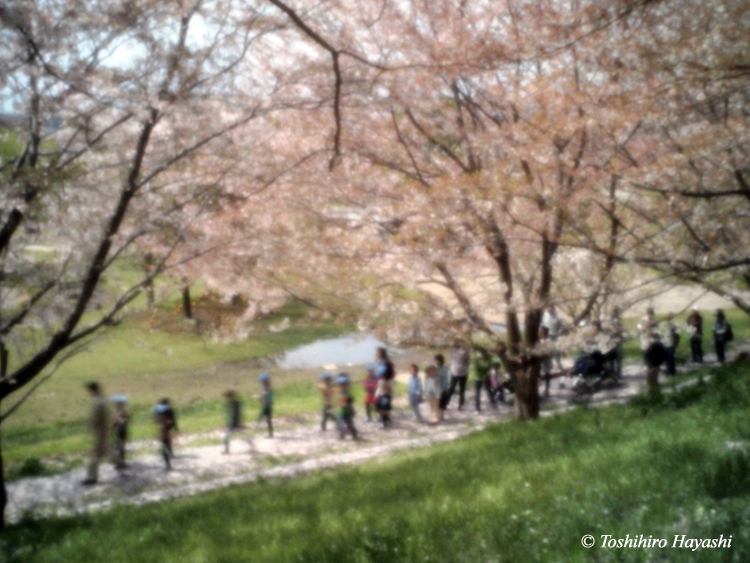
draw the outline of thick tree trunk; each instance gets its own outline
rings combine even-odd
[[[145,290],[147,301],[147,310],[153,310],[155,303],[155,294],[154,285],[152,280],[148,280],[145,285]]]
[[[517,420],[526,420],[538,418],[540,410],[540,401],[538,389],[538,385],[540,368],[539,362],[533,361],[534,362],[525,363],[517,367],[512,375],[515,387],[515,412]]]
[[[182,290],[182,299],[183,311],[186,318],[191,319],[193,318],[192,311],[190,292],[190,288],[189,284],[185,283]]]
[[[5,511],[7,504],[8,500],[7,493],[4,476],[4,465],[2,457],[2,441],[0,435],[0,530],[3,530],[5,527]]]

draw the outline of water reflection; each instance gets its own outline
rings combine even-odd
[[[283,369],[310,369],[330,365],[341,367],[349,365],[359,365],[374,361],[376,347],[381,346],[387,346],[382,341],[370,334],[364,333],[357,333],[335,338],[318,340],[310,344],[304,345],[282,354],[276,362],[277,366]]]

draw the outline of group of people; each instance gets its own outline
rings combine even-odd
[[[458,391],[458,409],[463,410],[465,403],[465,396],[468,379],[473,376],[475,383],[475,409],[481,412],[481,390],[485,390],[491,405],[495,409],[498,401],[504,401],[504,390],[510,387],[510,383],[503,376],[499,361],[483,349],[477,350],[472,360],[469,348],[463,340],[456,340],[449,352],[450,366],[446,365],[444,354],[436,354],[433,358],[433,362],[424,369],[424,379],[420,375],[420,367],[414,363],[409,366],[410,377],[407,383],[407,394],[410,407],[416,420],[424,421],[420,406],[426,402],[429,409],[428,424],[435,425],[444,420],[444,414],[454,394]],[[365,393],[364,402],[367,420],[372,421],[377,412],[384,429],[392,425],[391,416],[395,370],[385,348],[377,349],[377,364],[366,365],[366,374],[361,383]],[[321,386],[324,403],[322,429],[325,429],[327,395],[325,386]],[[321,379],[325,378],[327,374],[322,374]]]
[[[665,363],[667,375],[676,375],[676,369],[675,354],[680,341],[680,331],[674,320],[674,314],[669,314],[661,321],[657,319],[653,308],[649,307],[637,326],[640,339],[640,347],[648,373],[655,377],[654,370],[658,373],[659,366]],[[698,308],[694,306],[686,320],[685,331],[689,338],[692,362],[701,364],[704,360],[703,340],[704,338],[703,319]],[[726,346],[734,337],[731,325],[727,321],[723,310],[719,309],[715,312],[715,321],[712,328],[714,346],[718,362],[722,364],[726,361]]]
[[[424,369],[424,378],[420,377],[420,366],[411,363],[407,391],[409,405],[416,420],[424,421],[421,405],[426,402],[429,409],[428,424],[435,425],[444,420],[446,411],[454,395],[458,394],[458,410],[462,410],[466,402],[466,389],[469,378],[473,378],[475,389],[475,410],[481,412],[483,389],[492,408],[505,401],[505,391],[514,391],[510,378],[502,371],[499,359],[481,347],[471,350],[465,341],[457,339],[449,350],[449,365],[442,354],[434,355],[432,363]],[[90,382],[86,386],[92,397],[90,424],[94,439],[85,485],[97,484],[99,462],[109,455],[117,469],[126,469],[126,447],[129,419],[125,396],[112,396],[113,415],[98,383]],[[666,374],[676,374],[675,353],[680,340],[680,332],[671,313],[661,321],[655,317],[653,308],[649,308],[637,326],[643,357],[650,379],[656,378],[660,364],[666,364]],[[355,423],[355,404],[350,376],[345,371],[335,376],[325,371],[319,377],[318,387],[322,400],[320,429],[325,432],[329,421],[335,423],[340,440],[349,435],[356,440],[360,438]],[[368,423],[378,417],[383,427],[390,428],[392,419],[395,367],[385,347],[376,350],[376,362],[365,367],[366,374],[361,383],[364,393],[364,406]],[[158,428],[161,455],[167,470],[171,469],[172,435],[177,429],[176,416],[168,398],[163,398],[153,409],[154,420]],[[225,392],[227,419],[223,453],[229,454],[231,438],[242,426],[241,403],[236,392],[231,389]],[[273,393],[270,374],[264,373],[257,377],[262,389],[255,398],[261,403],[257,424],[265,420],[269,437],[273,437]],[[687,319],[685,329],[689,337],[692,362],[703,363],[703,319],[698,309],[694,307]],[[732,329],[722,310],[717,310],[712,331],[717,360],[724,363],[726,344],[733,339]],[[619,312],[615,310],[607,331],[614,348],[611,369],[619,377],[622,367],[622,345],[625,335]],[[540,325],[540,342],[553,342],[565,333],[565,325],[552,305],[545,309]],[[548,396],[553,363],[562,371],[561,355],[554,353],[542,358],[541,373],[545,388],[544,394]],[[601,323],[595,322],[590,324],[597,334],[601,332]]]
[[[114,405],[114,414],[110,410],[107,399],[98,382],[89,382],[85,386],[92,398],[92,403],[89,424],[93,437],[93,445],[86,477],[82,482],[86,487],[98,483],[98,468],[102,460],[109,458],[117,470],[126,470],[126,447],[130,417],[126,404],[128,399],[122,395],[115,395],[110,400]],[[166,470],[172,470],[171,461],[174,456],[172,444],[173,435],[178,429],[175,412],[168,398],[163,398],[154,407],[152,411],[154,421],[157,426],[161,457],[164,461]],[[228,454],[231,435],[241,428],[241,404],[235,391],[231,389],[225,392],[228,419],[224,442],[225,446],[224,454]],[[272,412],[273,394],[270,383],[270,374],[264,373],[258,377],[261,384],[261,393],[256,396],[262,404],[258,421],[266,420],[269,436],[273,436]]]
[[[96,484],[98,480],[98,468],[101,460],[109,457],[117,470],[127,469],[126,458],[126,446],[130,417],[126,405],[126,397],[119,395],[112,397],[111,401],[114,405],[114,415],[110,411],[107,399],[100,386],[97,382],[89,382],[85,386],[92,398],[91,415],[89,421],[90,427],[93,437],[93,445],[86,477],[82,484],[87,486]],[[168,398],[163,398],[154,408],[154,418],[159,430],[160,450],[167,469],[171,469],[171,459],[174,455],[172,448],[172,433],[177,430],[176,418]]]

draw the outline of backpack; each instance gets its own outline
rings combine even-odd
[[[725,342],[730,342],[734,340],[734,337],[732,328],[730,324],[726,322],[727,326],[725,334]]]
[[[395,376],[395,368],[393,363],[388,357],[386,360],[386,368],[385,372],[383,376],[387,382],[388,381],[393,380]]]

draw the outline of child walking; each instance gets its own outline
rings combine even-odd
[[[233,432],[241,428],[241,404],[236,394],[233,390],[227,390],[225,394],[227,410],[227,424],[224,443],[225,447],[224,454],[230,454],[230,440]]]
[[[358,434],[353,422],[354,414],[353,399],[350,392],[349,385],[349,378],[347,373],[341,373],[336,380],[338,387],[338,399],[339,409],[337,422],[340,440],[344,440],[347,432],[351,433],[353,440],[358,440]]]
[[[381,418],[383,428],[389,428],[392,423],[390,414],[392,407],[392,393],[390,381],[383,377],[379,377],[376,393],[376,405]]]
[[[258,425],[264,417],[266,420],[269,436],[271,439],[273,436],[272,409],[273,401],[273,393],[271,388],[270,377],[269,373],[263,373],[258,377],[258,381],[262,384],[261,393],[257,397],[261,404],[261,410],[257,421]]]
[[[125,461],[126,455],[126,446],[128,430],[129,414],[126,407],[126,397],[122,395],[117,395],[111,399],[115,406],[113,421],[113,428],[115,436],[115,465],[116,469],[124,469],[128,466]]]
[[[164,398],[158,403],[154,409],[157,424],[159,428],[161,447],[161,454],[165,462],[165,470],[171,470],[171,460],[174,456],[172,445],[172,432],[177,430],[176,418],[168,398]]]
[[[335,418],[333,414],[333,403],[334,387],[332,384],[332,378],[330,373],[325,372],[320,375],[320,380],[318,384],[318,388],[321,394],[322,402],[322,407],[321,430],[326,432],[327,422],[329,419],[335,422]]]
[[[423,399],[423,388],[421,380],[419,376],[419,367],[415,364],[410,364],[410,377],[407,388],[409,403],[413,410],[414,416],[416,420],[421,421],[422,417],[419,410],[419,406]]]
[[[378,385],[378,380],[375,374],[375,367],[371,364],[366,365],[367,374],[362,383],[365,393],[364,403],[368,422],[372,422],[372,414],[376,409],[376,405],[377,401],[376,397],[376,393]]]
[[[424,383],[424,396],[430,407],[430,417],[429,424],[434,425],[439,423],[442,417],[442,410],[440,406],[442,391],[440,382],[438,378],[438,367],[435,365],[430,365],[426,370],[426,375]]]

